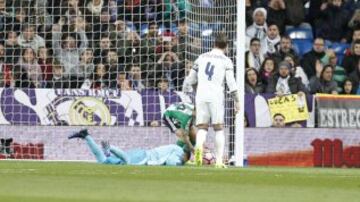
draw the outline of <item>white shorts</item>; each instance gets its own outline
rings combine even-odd
[[[196,125],[203,124],[210,124],[210,120],[211,120],[211,124],[223,124],[224,122],[224,106],[223,102],[218,102],[220,103],[214,102],[196,102]]]

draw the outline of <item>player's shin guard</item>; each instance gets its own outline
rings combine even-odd
[[[197,133],[196,139],[195,152],[195,162],[197,166],[201,166],[202,164],[203,146],[204,143],[206,139],[207,131],[203,129],[199,129]]]
[[[215,136],[216,153],[216,164],[218,165],[222,165],[223,163],[223,156],[224,152],[225,140],[224,131],[222,130],[220,130],[215,132],[216,138]]]

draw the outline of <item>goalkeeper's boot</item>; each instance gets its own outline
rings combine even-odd
[[[203,149],[201,148],[196,148],[195,151],[195,162],[196,166],[202,166],[203,154]]]
[[[82,129],[84,130],[81,130],[78,132],[68,137],[68,139],[78,138],[83,139],[88,135],[89,135],[87,129]]]
[[[216,162],[215,167],[216,168],[227,168],[227,167],[221,160],[220,162]]]

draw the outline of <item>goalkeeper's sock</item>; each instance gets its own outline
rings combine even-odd
[[[223,164],[223,156],[224,152],[225,140],[224,131],[222,130],[215,132],[216,138],[215,136],[216,153],[216,164],[218,165]]]
[[[85,138],[86,141],[91,151],[95,156],[98,162],[101,163],[105,162],[106,158],[106,157],[102,150],[95,142],[91,136],[87,135]]]

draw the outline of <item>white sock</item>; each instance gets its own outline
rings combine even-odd
[[[195,149],[200,148],[202,148],[204,143],[206,139],[207,131],[203,129],[199,129],[197,132],[196,137],[196,142]]]
[[[224,131],[222,130],[215,132],[216,138],[215,142],[216,144],[216,163],[218,164],[222,164],[223,162],[223,156],[224,152],[225,140]]]

